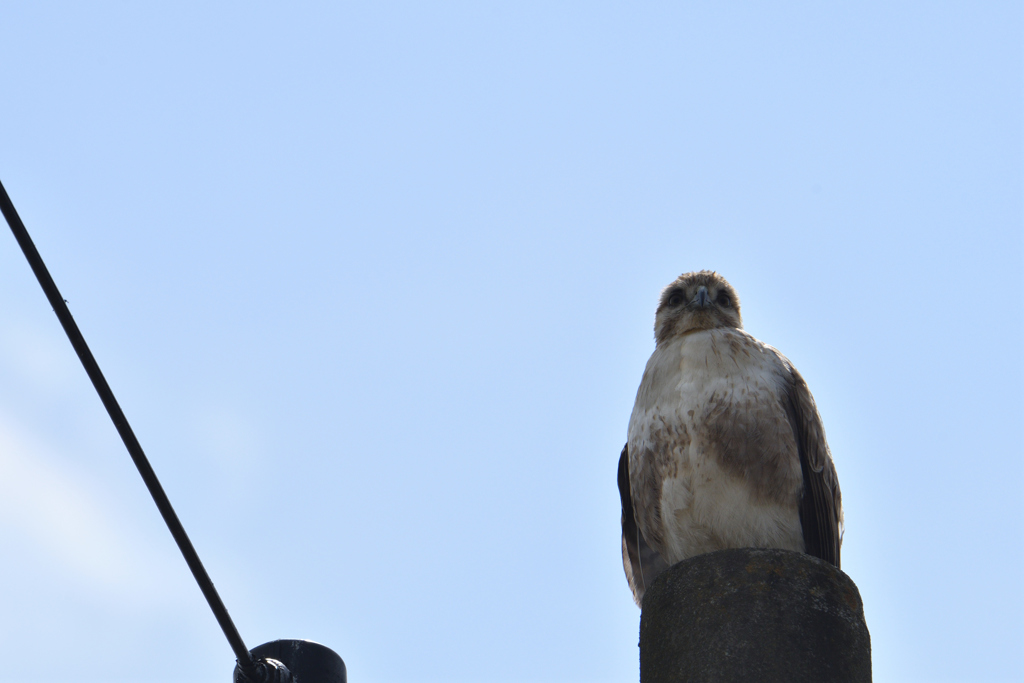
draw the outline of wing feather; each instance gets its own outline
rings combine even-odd
[[[836,472],[816,405],[804,379],[792,365],[787,363],[790,374],[786,395],[786,409],[796,437],[803,477],[803,486],[799,510],[806,552],[839,567],[842,535],[842,518],[841,495]]]
[[[629,471],[628,444],[626,444],[621,453],[618,466],[618,485],[622,508],[622,550],[625,573],[637,605],[641,606],[647,582],[668,568],[668,564],[646,541],[637,524],[631,495]]]

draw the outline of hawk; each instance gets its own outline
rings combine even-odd
[[[660,572],[688,557],[721,549],[746,547],[777,548],[806,552],[839,567],[843,519],[839,483],[815,402],[803,378],[784,355],[742,330],[739,298],[729,283],[714,271],[684,273],[662,291],[655,318],[656,347],[646,366],[629,423],[628,440],[619,459],[618,483],[622,505],[622,549],[625,572],[636,603],[641,606],[646,587]]]

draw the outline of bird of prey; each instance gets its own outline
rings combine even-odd
[[[619,459],[618,483],[622,505],[622,549],[625,572],[636,603],[641,606],[645,589],[660,572],[688,557],[721,549],[748,547],[789,549],[814,555],[839,567],[843,519],[837,476],[815,402],[803,378],[784,355],[742,330],[739,298],[728,282],[714,271],[684,273],[662,291],[655,318],[655,349],[646,366],[629,423],[628,440]]]

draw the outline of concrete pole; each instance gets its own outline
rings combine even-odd
[[[640,683],[871,683],[870,639],[858,590],[850,578],[830,564],[806,554],[774,549],[730,549],[689,558],[664,572],[646,590],[640,624]]]

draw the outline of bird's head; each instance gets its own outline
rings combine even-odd
[[[663,290],[656,313],[655,326],[656,343],[661,343],[690,332],[725,327],[742,329],[739,299],[734,289],[724,278],[712,271],[700,271],[683,274]]]

